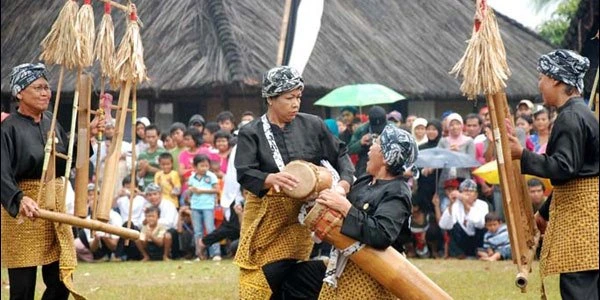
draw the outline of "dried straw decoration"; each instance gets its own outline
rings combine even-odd
[[[475,24],[472,36],[468,42],[468,46],[463,56],[452,69],[449,73],[463,76],[463,82],[460,87],[461,92],[470,100],[474,100],[478,94],[489,94],[491,95],[502,92],[506,86],[505,82],[511,74],[507,64],[505,48],[499,32],[494,12],[489,6],[482,5],[481,0],[478,0],[475,18]]]
[[[78,61],[80,48],[79,42],[78,31],[76,24],[77,20],[78,6],[77,2],[73,0],[67,0],[60,12],[56,20],[47,36],[41,41],[42,53],[39,58],[47,64],[58,64],[62,65],[68,69],[71,69],[78,65]]]
[[[92,65],[94,60],[93,49],[94,46],[95,32],[94,16],[93,9],[91,5],[91,0],[85,0],[79,11],[77,15],[77,27],[79,31],[80,36],[80,45],[81,49],[80,54],[79,66],[84,67],[88,67]]]
[[[111,10],[110,3],[105,3],[105,12],[102,18],[99,28],[95,46],[95,58],[100,61],[101,76],[105,78],[112,78],[114,74],[114,57],[115,53],[114,32],[114,27],[112,18],[110,12]]]
[[[144,51],[136,12],[134,7],[131,13],[127,29],[121,41],[115,58],[116,64],[115,71],[115,75],[111,83],[115,86],[120,82],[131,80],[132,82],[139,83],[148,80],[145,63],[144,62]]]

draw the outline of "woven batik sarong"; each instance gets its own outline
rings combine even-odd
[[[355,263],[349,260],[346,265],[342,274],[337,280],[337,287],[334,287],[328,284],[324,284],[321,290],[319,297],[320,300],[331,300],[336,299],[340,300],[345,299],[396,299],[396,297],[388,291],[385,288],[369,275],[361,270]]]
[[[308,229],[299,223],[298,216],[302,202],[288,197],[282,194],[269,191],[262,199],[247,191],[241,230],[240,240],[234,263],[240,267],[240,299],[268,299],[271,295],[271,290],[261,268],[266,264],[284,259],[308,260],[313,244]]]
[[[2,207],[1,212],[1,240],[3,245],[1,250],[3,266],[7,268],[18,268],[47,265],[59,260],[60,278],[76,299],[85,299],[73,290],[72,276],[77,264],[74,243],[74,239],[71,226],[66,224],[55,223],[38,218],[34,221],[20,216],[14,218]],[[47,187],[54,186],[55,190],[57,212],[65,212],[65,206],[61,197],[64,187],[62,178],[57,178],[42,189],[42,195],[53,194],[47,192]],[[24,180],[18,184],[24,194],[36,201],[39,190],[40,180]],[[42,209],[46,209],[46,200],[43,196],[37,204]]]

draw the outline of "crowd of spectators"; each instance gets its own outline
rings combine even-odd
[[[187,123],[174,122],[164,134],[146,116],[137,119],[134,139],[121,144],[121,158],[116,174],[109,175],[119,180],[114,191],[113,210],[110,215],[110,224],[128,226],[141,232],[140,240],[129,243],[116,236],[84,229],[74,229],[78,259],[85,261],[128,260],[211,259],[217,261],[235,254],[242,219],[244,196],[237,181],[234,163],[237,130],[255,118],[252,112],[244,112],[238,121],[230,111],[223,111],[211,121],[198,114],[192,116]],[[510,246],[503,214],[500,188],[473,174],[471,168],[415,169],[402,175],[413,191],[411,224],[412,240],[402,242],[409,257],[430,258],[469,258],[487,260],[511,259]],[[331,133],[347,144],[349,153],[356,168],[355,178],[364,174],[369,146],[387,124],[393,124],[411,133],[422,150],[438,147],[467,154],[484,164],[495,159],[492,134],[488,108],[483,106],[478,113],[462,115],[451,111],[444,112],[440,119],[426,119],[412,114],[405,118],[397,111],[386,112],[383,107],[373,106],[366,115],[360,115],[355,107],[343,107],[338,118],[324,120]],[[552,125],[552,112],[525,99],[517,105],[514,117],[522,144],[533,151],[544,153]],[[100,168],[98,183],[102,185],[104,162],[114,134],[114,121],[108,120],[104,141],[95,144],[94,152],[100,155],[98,167],[94,156],[91,161],[95,168]],[[533,178],[527,182],[534,211],[546,200],[547,188],[539,179]],[[322,244],[315,246],[313,256],[328,256],[330,247]],[[98,195],[99,188],[92,183],[87,187],[90,206]],[[136,178],[130,178],[132,165],[136,167]],[[131,161],[133,146],[136,152],[135,163]]]

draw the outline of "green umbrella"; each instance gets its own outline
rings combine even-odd
[[[402,95],[389,88],[379,84],[355,84],[341,87],[335,89],[314,103],[317,105],[331,107],[354,106],[360,107],[370,105],[392,103],[406,98]]]

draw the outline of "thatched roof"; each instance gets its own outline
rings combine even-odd
[[[344,84],[374,82],[386,85],[414,99],[438,99],[461,98],[459,89],[460,81],[447,73],[464,52],[467,40],[471,35],[474,4],[472,0],[379,1],[375,0],[327,0],[325,6],[321,30],[313,53],[304,73],[308,89],[323,92]],[[161,1],[139,0],[136,2],[143,25],[142,33],[145,49],[145,59],[151,81],[142,86],[138,95],[191,95],[212,86],[225,86],[251,88],[259,85],[262,72],[274,65],[284,1],[240,0],[193,0]],[[23,62],[37,61],[40,51],[39,43],[48,32],[65,1],[38,0],[34,5],[26,1],[2,1],[1,25],[2,29],[2,94],[9,93],[8,76],[12,67]],[[551,50],[551,46],[530,30],[498,13],[498,20],[513,75],[508,83],[507,94],[516,97],[537,95],[535,63],[538,56]],[[123,34],[125,16],[115,9],[112,14],[115,23],[117,43]],[[100,21],[103,8],[94,0],[97,27]],[[72,90],[73,80],[71,75],[64,87],[67,91]],[[58,71],[54,66],[52,80],[57,81]]]

